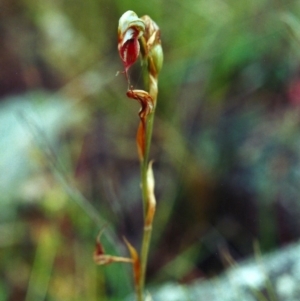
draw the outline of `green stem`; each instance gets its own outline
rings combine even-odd
[[[145,280],[147,266],[147,262],[150,244],[152,232],[152,226],[150,227],[144,227],[143,239],[142,243],[141,256],[141,273],[140,286],[142,293],[144,292]]]
[[[148,206],[148,189],[147,174],[150,148],[153,128],[154,118],[154,110],[148,117],[147,127],[146,132],[146,149],[144,159],[141,163],[142,190],[142,194],[144,207],[144,221],[146,217]],[[140,257],[141,261],[141,276],[139,286],[140,284],[140,291],[142,295],[144,290],[147,262],[150,244],[152,231],[152,226],[144,226],[143,233],[143,237]],[[140,295],[137,300],[140,301]],[[143,295],[142,297],[141,301],[143,299]]]
[[[148,193],[149,192],[148,185],[147,175],[149,162],[149,156],[152,137],[153,128],[155,112],[157,97],[157,89],[156,82],[154,86],[151,80],[151,69],[149,64],[152,64],[152,60],[148,58],[144,62],[143,66],[145,86],[148,88],[149,93],[152,97],[154,106],[152,112],[148,115],[146,127],[145,148],[145,152],[143,160],[141,163],[141,176],[142,188],[143,210],[144,219],[143,236],[140,256],[141,268],[141,274],[139,284],[139,289],[137,293],[137,297],[138,301],[144,301],[144,290],[146,273],[148,256],[149,251],[152,232],[152,225],[146,225],[146,218],[149,204],[149,200]],[[145,43],[144,39],[141,39],[141,50],[146,53],[147,46]]]
[[[149,155],[151,143],[153,128],[155,111],[153,109],[153,112],[149,114],[147,122],[146,131],[146,146],[144,158],[142,162],[141,163],[141,169],[142,189],[143,206],[144,210],[144,218],[146,217],[147,207],[148,200],[147,199],[148,184],[147,183],[147,173],[149,161]]]
[[[139,285],[141,284],[137,285],[135,289],[136,289],[137,301],[143,301],[143,290],[141,286]]]

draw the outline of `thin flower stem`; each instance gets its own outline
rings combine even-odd
[[[141,269],[140,288],[143,293],[144,291],[145,279],[147,267],[147,262],[150,244],[152,233],[152,226],[150,227],[144,227],[143,239],[142,243],[141,256]]]
[[[137,301],[144,301],[143,298],[143,293],[142,288],[139,283],[138,285],[136,285],[135,289],[136,291]]]
[[[144,221],[146,220],[146,216],[148,208],[148,188],[147,173],[149,161],[149,155],[152,137],[153,128],[155,112],[155,105],[153,111],[149,114],[147,123],[146,132],[146,146],[144,158],[141,164],[142,189],[143,204],[144,210]],[[143,233],[143,237],[140,257],[141,259],[141,268],[140,287],[140,291],[143,295],[145,282],[148,256],[151,238],[152,232],[152,224],[149,226],[144,224]],[[143,300],[143,296],[138,296],[138,301]],[[156,104],[157,93],[155,93],[155,97],[154,102]],[[151,94],[151,84],[149,88]]]
[[[146,130],[146,146],[144,158],[142,162],[141,163],[141,168],[142,188],[142,194],[144,209],[144,219],[146,216],[148,199],[147,197],[148,191],[147,176],[147,172],[149,161],[149,155],[151,143],[153,128],[154,121],[155,109],[149,114],[148,118]]]

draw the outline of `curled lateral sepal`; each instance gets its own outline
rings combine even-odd
[[[154,192],[155,184],[154,176],[152,166],[154,161],[150,161],[148,166],[147,173],[147,210],[146,214],[145,225],[144,226],[146,230],[151,229],[156,208],[156,201]]]
[[[128,249],[131,256],[133,266],[133,270],[135,287],[138,289],[140,283],[141,277],[141,265],[140,260],[138,254],[136,250],[129,242],[125,237],[123,237]]]
[[[144,33],[145,27],[144,21],[139,18],[133,11],[128,11],[123,14],[119,20],[118,31],[118,48],[119,54],[123,62],[125,69],[125,74],[127,78],[128,82],[129,82],[128,74],[128,70],[136,61],[139,55],[140,51],[140,46],[138,40]]]
[[[105,253],[104,247],[103,246],[100,241],[101,236],[103,232],[103,229],[99,234],[96,241],[96,247],[93,256],[93,258],[96,264],[101,265],[105,265],[116,262],[129,263],[133,263],[133,260],[130,258],[115,256],[110,255]]]
[[[134,90],[130,89],[126,92],[128,97],[136,100],[140,103],[141,107],[140,111],[139,112],[139,116],[141,121],[137,132],[137,138],[136,138],[139,157],[141,161],[145,158],[144,157],[146,149],[146,125],[147,117],[152,111],[154,107],[153,100],[149,93],[143,90]]]

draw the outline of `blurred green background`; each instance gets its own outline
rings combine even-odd
[[[149,264],[148,285],[160,285],[168,281],[187,283],[195,279],[212,277],[227,268],[223,255],[228,254],[237,261],[253,254],[253,242],[257,240],[263,252],[271,251],[299,238],[300,118],[300,2],[296,0],[285,1],[257,0],[247,1],[217,0],[123,1],[93,0],[1,0],[0,5],[0,241],[0,300],[14,301],[121,300],[133,291],[130,267],[125,265],[96,266],[92,258],[96,237],[102,226],[107,225],[102,243],[109,254],[127,256],[122,235],[139,249],[142,223],[139,170],[135,139],[138,122],[138,104],[126,97],[126,81],[123,75],[115,76],[123,67],[117,51],[117,27],[119,18],[128,8],[140,15],[149,14],[160,27],[165,60],[159,80],[159,94],[151,156],[155,160],[154,167],[158,205]],[[134,86],[141,89],[142,72],[137,62],[132,71]]]

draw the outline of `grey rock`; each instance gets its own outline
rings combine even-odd
[[[254,257],[238,264],[228,269],[221,275],[211,280],[206,280],[202,281],[198,280],[189,285],[182,285],[175,283],[168,283],[159,288],[151,288],[150,292],[154,301],[192,301],[190,300],[205,301],[254,301],[258,300],[264,301],[268,300],[275,301],[293,301],[300,300],[300,243],[295,243],[272,253],[258,258]]]

